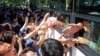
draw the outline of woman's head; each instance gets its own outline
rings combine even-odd
[[[12,44],[15,44],[17,40],[16,37],[16,33],[13,31],[6,31],[4,34],[4,42]]]

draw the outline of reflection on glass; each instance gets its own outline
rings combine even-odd
[[[76,10],[74,11],[81,13],[94,15],[99,15],[100,17],[100,0],[76,0]]]
[[[34,1],[32,2],[38,6],[36,7],[43,8],[47,8],[59,10],[67,11],[71,11],[72,1],[70,0],[36,0],[34,3]]]
[[[99,23],[92,21],[87,21],[89,22],[84,24],[86,24],[90,27],[87,28],[89,28],[89,32],[85,32],[84,30],[80,30],[77,34],[76,32],[76,35],[79,36],[83,37],[89,41],[89,43],[87,44],[90,48],[99,53],[100,53],[100,23]],[[76,21],[76,22],[80,22],[80,21],[79,17]],[[83,20],[83,19],[82,18],[82,20]]]

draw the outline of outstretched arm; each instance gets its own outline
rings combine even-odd
[[[63,35],[64,34],[61,34],[58,40],[60,42],[65,45],[69,48],[75,45],[75,41],[72,41],[74,40],[70,38],[64,39],[66,38],[62,39]]]
[[[65,28],[62,32],[63,35],[68,36],[69,36],[77,32],[81,29],[83,29],[83,27],[84,27],[82,23],[78,22],[80,23],[74,24],[69,24],[67,28]]]

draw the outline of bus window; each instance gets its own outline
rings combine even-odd
[[[76,2],[75,6],[76,4],[75,9],[76,7],[75,12],[76,12],[84,14],[87,14],[100,16],[100,0],[78,0],[74,1]]]
[[[33,3],[37,5],[37,7],[41,8],[45,8],[58,10],[65,11],[71,11],[72,2],[71,1],[73,0],[37,0],[35,1],[31,0],[31,2],[35,2]],[[60,4],[60,5],[59,6],[59,4]]]
[[[87,33],[84,29],[81,29],[77,34],[76,32],[75,37],[79,37],[78,36],[82,37],[90,42],[87,44],[91,49],[92,49],[98,53],[100,53],[100,23],[96,22],[87,20],[86,19],[85,23],[82,24],[85,25],[86,24],[89,30]],[[76,23],[81,22],[79,21],[83,20],[85,19],[77,18],[76,19]],[[87,24],[86,22],[87,21]]]

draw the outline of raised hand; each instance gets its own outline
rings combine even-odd
[[[25,17],[25,23],[27,26],[29,19],[28,21],[28,17]]]

